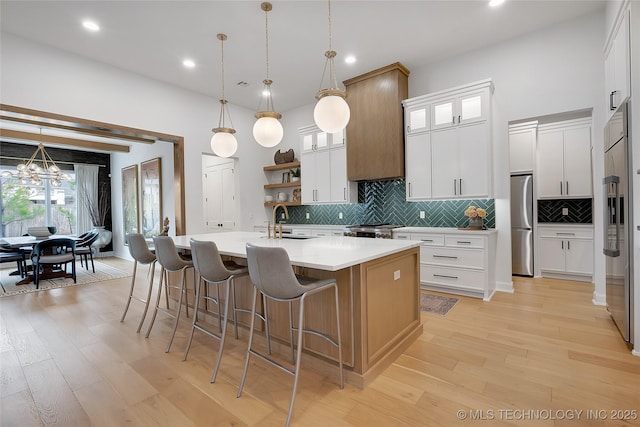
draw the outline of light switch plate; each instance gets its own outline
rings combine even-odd
[[[343,213],[341,212],[339,212],[339,216],[338,214],[339,219],[343,219]]]
[[[419,215],[420,219],[425,219],[425,211],[420,211]]]
[[[306,213],[306,219],[310,219],[310,214],[308,213]]]
[[[399,280],[400,278],[400,270],[396,270],[395,272],[394,270],[394,280]]]
[[[565,216],[569,215],[569,209],[567,208],[562,208],[562,215]]]

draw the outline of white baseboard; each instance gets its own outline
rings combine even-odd
[[[512,293],[514,292],[513,281],[507,282],[496,281],[496,291],[503,292]]]
[[[635,356],[640,357],[640,350],[637,350],[634,348],[631,353]]]

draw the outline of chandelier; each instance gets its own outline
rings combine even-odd
[[[346,91],[339,89],[335,73],[334,59],[337,53],[332,50],[331,17],[331,0],[328,1],[329,50],[325,52],[326,60],[321,82],[321,87],[328,65],[329,67],[329,82],[330,88],[319,90],[315,96],[318,101],[314,109],[314,120],[317,126],[326,133],[335,133],[345,128],[349,121],[350,117],[350,110],[348,105],[345,100],[347,95]]]
[[[231,121],[227,106],[227,101],[224,95],[224,42],[228,37],[224,34],[217,34],[217,38],[221,41],[221,43],[222,93],[222,99],[220,99],[221,107],[218,127],[211,130],[215,133],[214,134],[211,139],[211,147],[214,153],[221,157],[230,157],[236,152],[238,144],[234,134],[236,131],[231,127],[226,127],[225,122],[225,115],[229,117],[229,123]]]
[[[60,186],[63,180],[70,180],[70,176],[62,172],[46,151],[42,142],[40,142],[37,149],[32,156],[28,159],[26,163],[21,163],[17,165],[17,172],[3,171],[0,175],[4,178],[15,178],[19,179],[22,185],[40,185],[43,180],[50,180],[52,186],[56,187]]]
[[[260,7],[265,13],[266,54],[266,79],[263,81],[264,87],[258,107],[259,110],[262,98],[266,98],[266,111],[260,111],[254,115],[257,120],[253,128],[253,136],[260,145],[266,147],[273,147],[280,143],[283,137],[283,129],[282,125],[279,121],[282,115],[274,111],[271,88],[272,80],[269,79],[269,53],[268,12],[272,10],[272,4],[268,2],[263,2]]]

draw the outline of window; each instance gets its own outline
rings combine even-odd
[[[43,180],[41,185],[22,185],[14,178],[1,178],[0,183],[0,196],[1,202],[0,219],[1,225],[0,236],[12,237],[26,234],[29,227],[38,226],[49,226],[56,227],[56,234],[70,235],[76,233],[76,221],[77,207],[75,174],[71,171],[64,171],[72,177],[70,181],[63,181],[60,187],[51,186],[49,180]],[[1,170],[15,171],[15,167],[6,167],[0,166]]]

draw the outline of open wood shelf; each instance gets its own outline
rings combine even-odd
[[[278,204],[281,204],[287,206],[297,206],[301,205],[301,202],[299,201],[290,201],[284,202],[275,201],[271,202],[265,202],[264,205],[266,207],[272,207]]]
[[[264,189],[272,189],[283,188],[300,187],[301,185],[301,181],[296,181],[298,182],[281,183],[273,184],[268,184],[264,185]]]
[[[292,162],[280,164],[262,167],[264,171],[275,171],[289,169],[295,168],[300,166],[300,161],[296,161]]]

